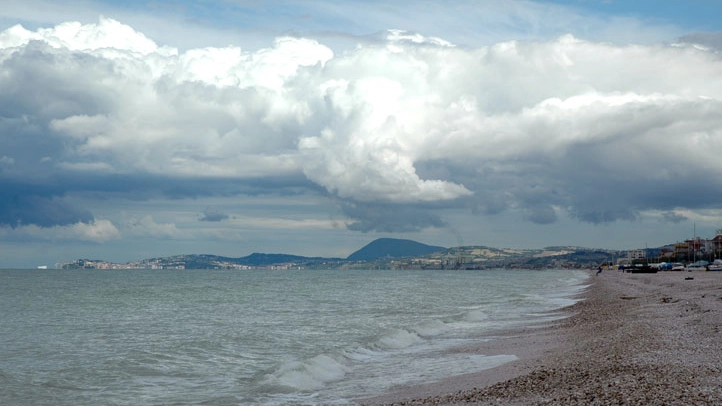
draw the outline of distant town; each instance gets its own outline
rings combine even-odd
[[[152,270],[173,269],[177,270],[192,269],[224,269],[247,270],[260,268],[263,269],[290,269],[296,265],[295,263],[277,264],[272,264],[261,266],[257,266],[240,264],[230,261],[215,260],[207,262],[199,259],[194,255],[185,255],[176,257],[147,259],[122,263],[115,263],[101,260],[79,259],[71,262],[54,264],[57,269],[110,269],[114,270],[127,269],[145,269]],[[192,266],[186,265],[192,263],[197,264],[201,264],[201,266]]]
[[[344,259],[295,256],[284,254],[254,254],[244,257],[236,258],[213,255],[183,255],[139,260],[125,263],[115,263],[102,260],[80,259],[55,264],[55,269],[146,269],[151,270],[174,269],[219,269],[242,270],[264,269],[271,270],[334,269],[486,269],[499,268],[542,269],[551,267],[565,269],[583,269],[596,268],[600,263],[626,265],[642,260],[658,263],[692,263],[698,261],[711,261],[722,258],[722,230],[717,230],[715,238],[705,239],[699,237],[661,247],[629,250],[610,250],[576,247],[549,247],[542,249],[523,249],[495,248],[483,246],[470,246],[447,248],[430,246],[409,240],[389,239],[376,240]]]

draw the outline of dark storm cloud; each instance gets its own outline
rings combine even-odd
[[[86,208],[76,206],[64,198],[68,195],[82,196],[100,201],[111,199],[122,199],[130,201],[145,201],[153,199],[191,199],[216,196],[229,197],[242,195],[257,196],[263,195],[286,196],[321,192],[302,177],[285,177],[261,179],[191,178],[170,177],[144,174],[123,175],[119,174],[95,174],[83,172],[56,170],[54,174],[44,178],[25,176],[15,173],[12,180],[0,173],[0,224],[12,227],[31,224],[46,227],[92,221],[94,215]],[[203,214],[202,221],[220,221],[229,217],[209,209]]]
[[[342,202],[340,205],[344,214],[354,221],[346,225],[349,230],[365,232],[410,232],[419,231],[426,228],[437,228],[446,226],[446,223],[439,216],[428,209],[403,205],[347,202]]]
[[[229,197],[242,195],[255,196],[267,195],[290,196],[305,194],[322,194],[326,192],[302,176],[271,176],[263,178],[230,178],[208,177],[203,178],[195,177],[178,177],[152,176],[140,174],[126,177],[122,177],[129,184],[122,188],[141,192],[144,196],[153,194],[172,199],[179,199],[216,196]]]
[[[520,209],[524,214],[524,219],[537,224],[550,224],[558,221],[558,215],[553,206],[565,207],[567,204],[558,191],[560,184],[554,175],[555,170],[551,164],[530,159],[525,163],[519,162],[514,166],[513,170],[490,167],[484,167],[483,163],[474,168],[470,166],[464,166],[452,161],[427,161],[419,164],[419,173],[441,175],[456,182],[464,185],[474,192],[473,197],[461,199],[456,202],[457,207],[469,207],[473,214],[480,215],[494,216],[510,209]]]
[[[93,220],[93,216],[89,211],[74,207],[58,197],[36,195],[37,191],[28,191],[25,187],[15,188],[10,188],[0,182],[0,186],[4,186],[3,190],[0,190],[0,226],[8,226],[13,228],[25,225],[37,225],[43,227],[51,227],[57,225],[67,225],[79,222],[89,222]]]
[[[87,223],[93,220],[92,212],[83,207],[77,207],[63,198],[70,189],[61,182],[57,182],[54,178],[39,179],[34,177],[9,179],[0,174],[0,226],[8,226],[13,228],[26,225],[35,225],[43,227],[47,227],[68,225],[80,222]]]
[[[619,207],[618,208],[600,205],[579,205],[571,207],[569,211],[571,216],[583,222],[598,224],[609,223],[621,220],[626,221],[636,221],[639,217],[639,212],[629,208]]]
[[[422,162],[418,167],[420,174],[442,174],[447,178],[464,185],[474,192],[474,197],[457,202],[471,208],[473,214],[491,216],[513,209],[522,210],[525,220],[539,224],[549,224],[557,222],[561,213],[585,223],[596,224],[638,221],[642,212],[648,210],[665,210],[664,221],[678,222],[687,219],[671,210],[678,207],[705,209],[718,207],[722,199],[722,180],[708,171],[700,170],[689,172],[687,162],[663,156],[656,158],[646,151],[638,151],[644,158],[630,159],[630,150],[611,153],[604,146],[588,144],[575,147],[566,155],[561,155],[555,159],[529,158],[508,165],[490,159],[478,164],[473,172],[469,170],[470,166],[458,162],[437,160]]]

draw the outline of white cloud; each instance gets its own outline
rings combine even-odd
[[[112,19],[100,17],[99,23],[84,25],[78,22],[66,22],[51,28],[42,28],[35,31],[28,31],[20,25],[15,25],[0,34],[0,48],[20,47],[26,45],[31,41],[42,41],[55,48],[63,48],[71,51],[127,51],[136,54],[145,55],[158,52],[159,48],[154,42],[132,28]]]
[[[95,24],[66,23],[33,32],[17,26],[0,33],[0,62],[9,91],[0,103],[13,104],[18,119],[16,124],[51,129],[41,135],[60,146],[53,156],[39,156],[63,170],[177,177],[221,177],[244,178],[303,175],[332,194],[348,201],[369,203],[424,204],[469,198],[518,208],[540,222],[551,222],[564,208],[582,218],[624,219],[654,203],[634,191],[639,183],[650,181],[663,190],[667,181],[695,181],[694,172],[706,171],[712,179],[720,179],[722,167],[714,153],[722,148],[722,64],[720,54],[693,46],[623,45],[587,41],[568,35],[544,42],[508,41],[477,48],[455,46],[447,40],[394,30],[383,41],[337,52],[313,39],[280,37],[269,47],[251,51],[235,46],[178,50],[158,46],[141,33],[114,20],[102,18]],[[599,209],[598,217],[587,212],[589,178],[596,173],[612,185],[621,178],[636,186],[624,191],[633,194],[631,213],[617,207]],[[154,224],[151,219],[138,222],[155,235],[178,236],[174,226]],[[24,87],[9,87],[19,77]]]
[[[68,227],[68,236],[64,236],[64,239],[72,238],[89,241],[98,242],[104,242],[110,240],[120,238],[120,233],[114,225],[109,220],[96,220],[91,223],[77,223]]]

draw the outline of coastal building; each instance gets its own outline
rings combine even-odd
[[[722,229],[717,229],[715,237],[711,240],[712,246],[712,251],[713,253],[714,259],[718,259],[722,258]]]
[[[630,262],[636,260],[641,260],[646,259],[646,250],[642,249],[637,249],[639,250],[632,250],[628,251],[628,259]]]
[[[696,236],[693,238],[674,244],[673,249],[673,253],[670,257],[662,252],[659,257],[661,261],[692,262],[700,260],[711,261],[722,258],[722,229],[718,229],[714,238],[710,239],[706,239]]]
[[[689,256],[689,247],[687,243],[683,243],[676,243],[674,246],[674,255],[672,259],[676,261],[686,261]]]
[[[663,247],[660,251],[659,256],[659,262],[668,262],[672,261],[675,257],[675,250],[667,247]]]

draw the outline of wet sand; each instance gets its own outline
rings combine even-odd
[[[631,274],[614,271],[605,271],[597,276],[591,275],[589,289],[583,294],[584,300],[565,309],[569,317],[538,328],[509,332],[506,338],[485,343],[477,347],[463,350],[487,355],[515,354],[520,360],[477,373],[455,377],[433,384],[401,389],[393,393],[361,401],[363,405],[669,405],[722,405],[722,272],[662,272],[655,274]]]

